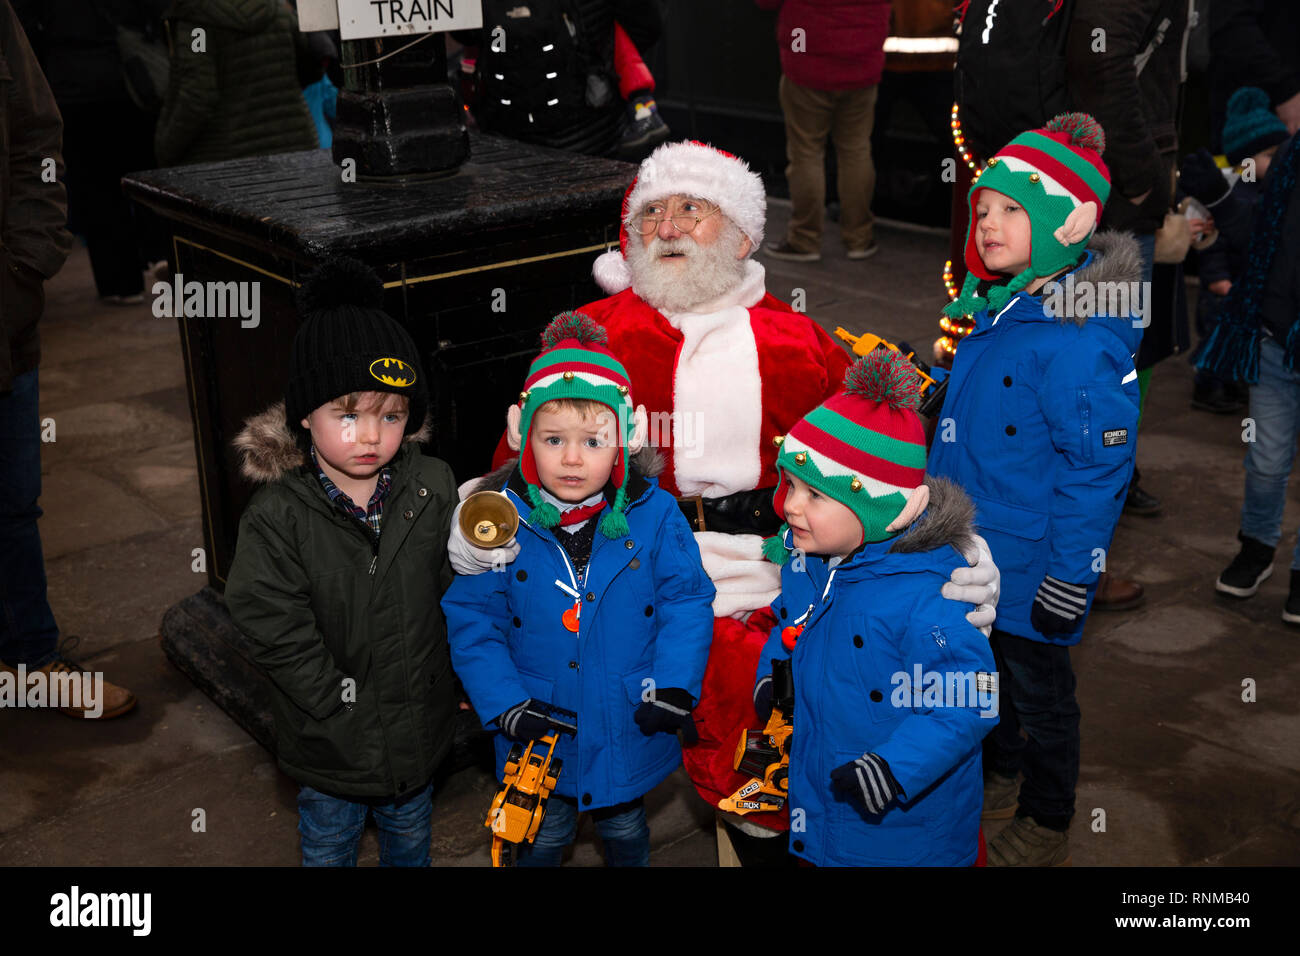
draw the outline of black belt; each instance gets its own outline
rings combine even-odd
[[[706,531],[733,534],[755,534],[765,537],[777,534],[783,521],[776,513],[773,506],[774,487],[767,487],[716,498],[705,498],[697,495],[677,498],[680,509],[694,532]]]

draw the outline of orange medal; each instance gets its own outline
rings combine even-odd
[[[571,632],[576,633],[579,631],[579,618],[581,601],[579,600],[574,603],[573,607],[562,613],[562,622],[565,628]]]

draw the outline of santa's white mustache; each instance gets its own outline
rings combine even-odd
[[[694,257],[699,251],[699,247],[692,241],[684,237],[671,240],[665,240],[656,236],[650,243],[647,250],[651,258],[656,259],[673,255],[680,255],[684,257]]]

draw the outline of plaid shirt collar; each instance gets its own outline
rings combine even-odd
[[[380,532],[383,514],[384,501],[391,487],[391,470],[386,466],[381,470],[374,490],[365,508],[360,507],[328,477],[320,467],[314,446],[311,450],[312,462],[317,471],[317,476],[330,500],[347,514],[365,522],[377,536]]]

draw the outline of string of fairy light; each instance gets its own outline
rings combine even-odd
[[[954,355],[958,344],[974,327],[973,315],[965,314],[959,319],[951,319],[946,316],[940,316],[939,324],[944,334],[939,340],[939,347],[949,356]],[[983,170],[976,160],[974,155],[967,147],[960,120],[958,103],[954,102],[951,111],[950,124],[954,145],[963,162],[967,165],[972,174],[972,182],[977,181]],[[953,264],[952,260],[945,260],[943,274],[943,283],[950,301],[954,300],[958,297],[959,291],[954,281]]]

